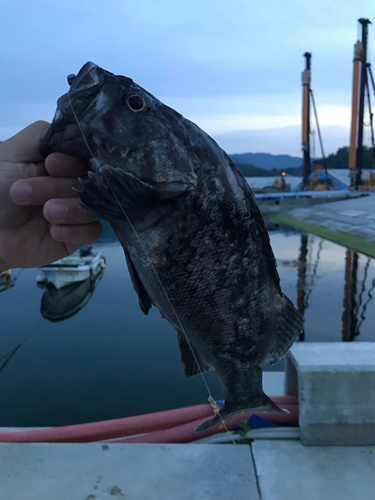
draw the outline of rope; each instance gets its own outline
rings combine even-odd
[[[325,154],[324,151],[322,138],[319,125],[317,112],[316,108],[315,101],[312,89],[310,89],[310,93],[312,101],[314,112],[317,129],[320,144],[322,155],[324,170],[328,177],[328,174],[326,160]]]

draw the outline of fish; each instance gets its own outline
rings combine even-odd
[[[123,248],[131,279],[143,314],[155,305],[177,332],[180,357],[187,378],[211,369],[215,369],[225,389],[225,402],[220,412],[197,427],[196,431],[207,429],[240,412],[284,412],[264,393],[262,385],[262,367],[267,363],[274,363],[285,355],[303,328],[303,319],[291,301],[282,293],[276,262],[264,222],[250,187],[232,160],[209,135],[179,113],[163,103],[128,77],[113,74],[88,61],[77,74],[68,76],[69,91],[58,99],[55,116],[41,144],[41,151],[46,156],[54,151],[84,157],[90,165],[89,176],[83,180],[79,195],[83,206],[110,222]]]

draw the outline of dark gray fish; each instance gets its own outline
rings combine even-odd
[[[114,75],[89,62],[85,64],[76,77],[69,75],[70,91],[58,100],[58,107],[52,124],[42,144],[42,152],[46,155],[55,151],[86,157],[90,162],[91,172],[80,193],[83,204],[111,223],[123,247],[134,287],[139,297],[140,308],[146,314],[154,304],[177,331],[181,358],[188,378],[212,367],[216,370],[226,390],[225,405],[219,415],[198,426],[196,430],[203,430],[241,411],[282,412],[262,390],[262,364],[276,362],[288,351],[302,328],[302,318],[281,290],[275,260],[264,223],[251,190],[246,181],[226,153],[204,132],[177,112],[163,104],[129,78]],[[127,215],[137,234],[132,230]]]

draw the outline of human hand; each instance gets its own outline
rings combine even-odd
[[[0,144],[0,273],[9,268],[24,267],[37,267],[48,264],[71,254],[83,245],[92,243],[102,236],[102,227],[97,216],[81,207],[78,195],[72,188],[80,189],[78,178],[87,176],[87,167],[81,159],[58,153],[52,153],[45,160],[39,151],[40,143],[50,124],[39,120],[27,127],[10,139]]]

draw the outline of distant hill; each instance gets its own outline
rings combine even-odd
[[[280,176],[282,172],[293,175],[294,176],[298,176],[302,175],[302,167],[275,168],[271,169],[265,169],[251,165],[243,163],[237,163],[236,165],[245,177],[269,177]]]
[[[229,155],[236,164],[248,164],[264,169],[268,170],[277,169],[282,169],[293,168],[302,166],[302,157],[295,157],[287,155],[273,155],[265,153],[246,153],[242,154],[235,154]]]

